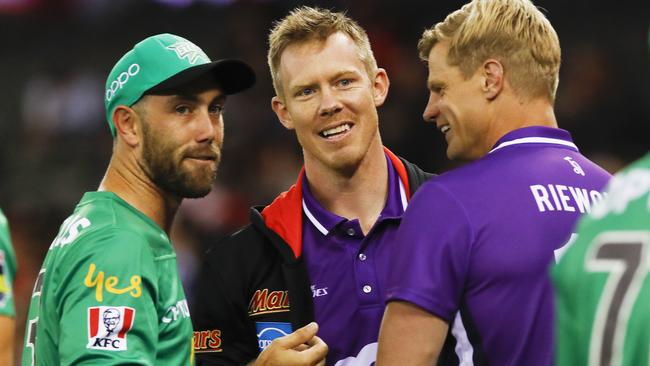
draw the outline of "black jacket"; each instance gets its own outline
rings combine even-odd
[[[252,208],[250,214],[251,224],[212,246],[208,251],[198,280],[194,307],[191,311],[194,327],[194,347],[198,365],[242,365],[256,358],[259,353],[258,337],[256,331],[256,322],[279,322],[290,323],[293,331],[314,320],[312,296],[307,270],[301,255],[302,225],[302,171],[297,183],[278,197],[269,206]],[[408,197],[432,175],[385,150],[404,183]]]

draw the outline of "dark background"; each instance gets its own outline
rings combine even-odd
[[[19,267],[15,285],[18,343],[21,349],[26,312],[33,283],[44,255],[61,222],[67,217],[85,191],[97,189],[111,155],[112,140],[104,118],[103,93],[105,78],[116,60],[137,42],[155,33],[170,32],[189,38],[213,58],[235,57],[248,61],[258,73],[258,84],[250,91],[230,98],[226,107],[226,135],[222,165],[214,192],[202,200],[186,200],[179,211],[172,236],[190,302],[192,297],[192,282],[203,248],[246,222],[249,205],[267,203],[293,183],[301,166],[301,152],[293,134],[279,124],[269,105],[273,92],[266,62],[267,32],[272,24],[297,5],[315,5],[347,12],[367,30],[379,65],[387,70],[391,83],[390,95],[380,111],[380,125],[385,146],[432,172],[441,172],[454,167],[445,157],[446,143],[435,127],[422,121],[421,115],[426,102],[426,66],[418,60],[416,45],[422,31],[465,3],[458,1],[361,1],[111,0],[0,0],[0,205],[9,219]],[[571,1],[538,0],[560,37],[563,59],[556,112],[560,127],[569,130],[583,153],[613,172],[643,155],[650,147],[650,109],[648,33],[650,22],[649,1]]]

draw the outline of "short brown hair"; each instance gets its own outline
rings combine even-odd
[[[518,94],[532,98],[545,97],[553,103],[558,83],[561,53],[557,34],[546,17],[533,4],[530,0],[474,0],[448,15],[444,21],[437,24],[424,32],[418,44],[419,56],[426,61],[432,48],[439,42],[449,42],[449,50],[446,63],[459,67],[464,77],[468,79],[487,58],[494,57],[504,64],[510,84]]]
[[[289,44],[314,40],[325,41],[332,33],[341,32],[349,36],[357,46],[360,59],[364,63],[367,73],[372,77],[377,70],[377,64],[373,54],[367,34],[356,22],[343,13],[330,11],[325,9],[303,6],[293,10],[283,19],[275,23],[269,35],[269,49],[267,57],[275,91],[278,96],[282,96],[278,73],[281,55]]]

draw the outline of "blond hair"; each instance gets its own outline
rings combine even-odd
[[[424,32],[418,44],[418,48],[421,58],[426,61],[432,48],[439,42],[448,42],[449,48],[447,59],[447,64],[459,67],[464,77],[468,79],[487,58],[497,58],[504,66],[509,83],[518,94],[529,98],[546,97],[550,102],[554,101],[559,78],[561,55],[559,41],[555,31],[546,17],[528,0],[474,0],[458,10],[448,15],[444,21],[437,24]]]
[[[330,11],[325,9],[303,6],[293,10],[283,19],[275,23],[269,35],[269,48],[267,57],[275,91],[278,96],[282,96],[279,78],[279,69],[281,54],[290,44],[299,43],[315,40],[324,41],[332,34],[340,31],[350,37],[357,47],[359,56],[365,67],[367,74],[372,77],[377,70],[377,64],[373,54],[367,34],[356,22],[343,13]]]

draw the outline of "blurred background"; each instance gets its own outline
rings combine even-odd
[[[250,63],[258,74],[258,84],[251,90],[229,99],[225,114],[226,128],[224,156],[214,191],[204,199],[184,201],[171,233],[188,298],[192,301],[192,284],[202,253],[208,245],[248,222],[248,206],[269,203],[278,193],[287,189],[294,181],[301,166],[301,151],[293,134],[279,124],[269,105],[274,94],[266,63],[267,33],[273,22],[298,5],[313,5],[345,11],[367,29],[378,64],[386,69],[392,83],[388,99],[380,111],[380,123],[384,144],[400,155],[432,172],[442,172],[454,167],[445,157],[446,144],[440,132],[420,118],[427,99],[425,65],[418,59],[416,45],[422,31],[462,5],[464,1],[361,0],[357,1],[235,0],[0,0],[0,206],[8,217],[19,266],[14,290],[17,312],[17,352],[21,353],[26,312],[34,280],[51,240],[85,191],[96,190],[111,156],[112,139],[104,119],[103,92],[105,79],[115,61],[138,41],[156,33],[171,32],[192,40],[214,59],[234,56]],[[559,35],[564,56],[555,111],[561,128],[569,130],[583,153],[614,173],[650,149],[650,74],[648,44],[650,1],[575,1],[539,0],[534,3],[543,8]]]

